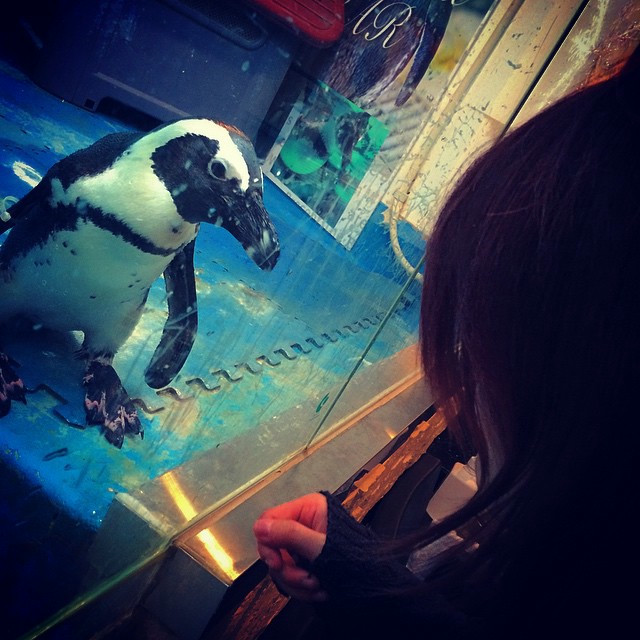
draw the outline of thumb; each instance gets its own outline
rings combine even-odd
[[[305,526],[293,520],[289,520],[262,518],[257,521],[254,526],[254,533],[259,542],[270,547],[284,549],[291,554],[295,554],[311,561],[315,560],[321,552],[326,540],[326,535]]]

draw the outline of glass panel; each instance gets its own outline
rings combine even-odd
[[[344,35],[336,45],[320,48],[265,17],[267,3],[126,1],[115,3],[66,2],[57,14],[27,14],[23,20],[36,42],[31,65],[8,52],[0,67],[0,196],[5,197],[0,217],[0,349],[0,411],[3,579],[11,588],[0,609],[13,636],[81,609],[92,597],[156,559],[178,533],[284,463],[351,412],[337,404],[358,375],[376,380],[367,397],[350,398],[362,407],[389,388],[375,377],[376,367],[417,342],[419,284],[410,274],[425,253],[423,235],[380,202],[387,184],[406,158],[406,148],[428,119],[456,65],[490,7],[491,1],[404,3],[368,0],[346,2]],[[238,575],[231,558],[210,539],[227,583]],[[213,117],[226,125],[187,121],[173,129],[163,123],[188,116]],[[61,164],[55,163],[111,134],[104,144]],[[258,166],[266,173],[262,192]]]

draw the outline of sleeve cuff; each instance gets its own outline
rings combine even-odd
[[[366,526],[359,523],[344,509],[338,500],[326,492],[322,492],[328,500],[327,540],[321,553],[312,564],[310,569],[318,578],[323,587],[332,599],[346,599],[355,600],[379,596],[391,590],[406,588],[419,584],[418,578],[408,570],[404,564],[384,552],[384,544],[378,536]]]

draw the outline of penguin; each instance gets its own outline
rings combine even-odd
[[[167,294],[168,316],[158,345],[145,372],[146,384],[155,389],[165,386],[178,374],[191,350],[197,331],[197,303],[194,270],[194,246],[201,223],[210,223],[228,230],[260,269],[269,271],[275,267],[280,251],[278,235],[263,203],[263,178],[252,142],[237,128],[208,118],[186,118],[162,124],[148,133],[116,132],[58,161],[32,190],[10,207],[0,220],[0,233],[9,232],[0,249],[0,328],[14,317],[24,317],[56,331],[81,331],[85,339],[77,355],[87,361],[83,379],[87,423],[101,425],[106,439],[120,449],[126,434],[144,434],[134,405],[112,365],[113,358],[135,328],[144,307],[152,284],[163,274]],[[24,387],[10,358],[2,351],[0,343],[0,417],[8,412],[12,400],[25,402]]]

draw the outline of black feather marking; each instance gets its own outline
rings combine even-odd
[[[46,199],[46,192],[41,191],[41,196],[45,196],[41,202],[32,201],[30,205],[22,211],[23,217],[17,223],[0,248],[0,262],[4,269],[9,268],[14,259],[28,254],[34,246],[43,246],[51,236],[61,231],[68,230],[72,231],[77,228],[78,214],[74,207],[69,206],[52,209]],[[40,185],[24,197],[29,197]]]
[[[146,238],[134,231],[122,221],[98,208],[87,206],[82,208],[82,214],[72,205],[60,205],[53,210],[46,202],[42,202],[42,210],[48,211],[49,215],[41,215],[40,210],[30,212],[27,218],[15,227],[0,248],[0,261],[5,269],[9,267],[12,261],[21,256],[27,255],[34,246],[43,246],[51,236],[66,230],[73,231],[77,229],[79,221],[87,221],[102,229],[106,230],[142,251],[154,255],[167,256],[174,253],[176,249],[165,249],[154,244]],[[74,249],[68,249],[72,255],[78,255]]]
[[[76,229],[78,220],[81,216],[73,206],[59,206],[53,209],[49,203],[52,193],[52,180],[57,179],[65,190],[80,177],[97,175],[105,171],[136,141],[147,134],[134,132],[120,132],[107,135],[88,147],[77,151],[63,158],[50,168],[41,181],[29,192],[9,208],[10,221],[0,223],[0,235],[13,226],[13,231],[2,246],[0,262],[5,269],[13,258],[27,253],[34,246],[43,245],[50,236],[59,231]],[[135,239],[125,230],[116,231],[110,227],[118,226],[108,221],[98,222],[94,221],[97,225],[114,232],[137,246]],[[16,224],[22,220],[24,224]]]
[[[17,202],[8,209],[11,219],[7,222],[0,223],[0,234],[15,224],[18,220],[42,211],[44,201],[51,197],[51,181],[55,179],[59,180],[65,190],[80,177],[92,176],[100,174],[108,168],[136,141],[145,135],[137,132],[120,132],[106,135],[88,147],[77,151],[63,158],[53,165],[38,184]]]
[[[103,212],[101,209],[88,206],[86,213],[81,216],[101,228],[110,232],[114,235],[121,237],[125,241],[146,253],[157,255],[166,256],[173,254],[176,249],[165,249],[154,244],[146,238],[134,231],[122,221],[110,214]]]
[[[182,136],[172,139],[154,151],[151,157],[153,170],[171,194],[180,215],[189,222],[196,223],[207,219],[207,211],[212,205],[222,209],[222,200],[218,203],[215,199],[221,197],[227,192],[230,197],[234,189],[229,181],[215,181],[207,172],[208,162],[219,152],[219,144],[214,140],[202,135],[188,133]]]
[[[133,132],[119,132],[105,136],[86,148],[77,151],[67,156],[54,165],[45,176],[50,180],[55,178],[59,179],[65,190],[79,178],[98,175],[105,171],[135,142],[146,135],[145,133]]]

